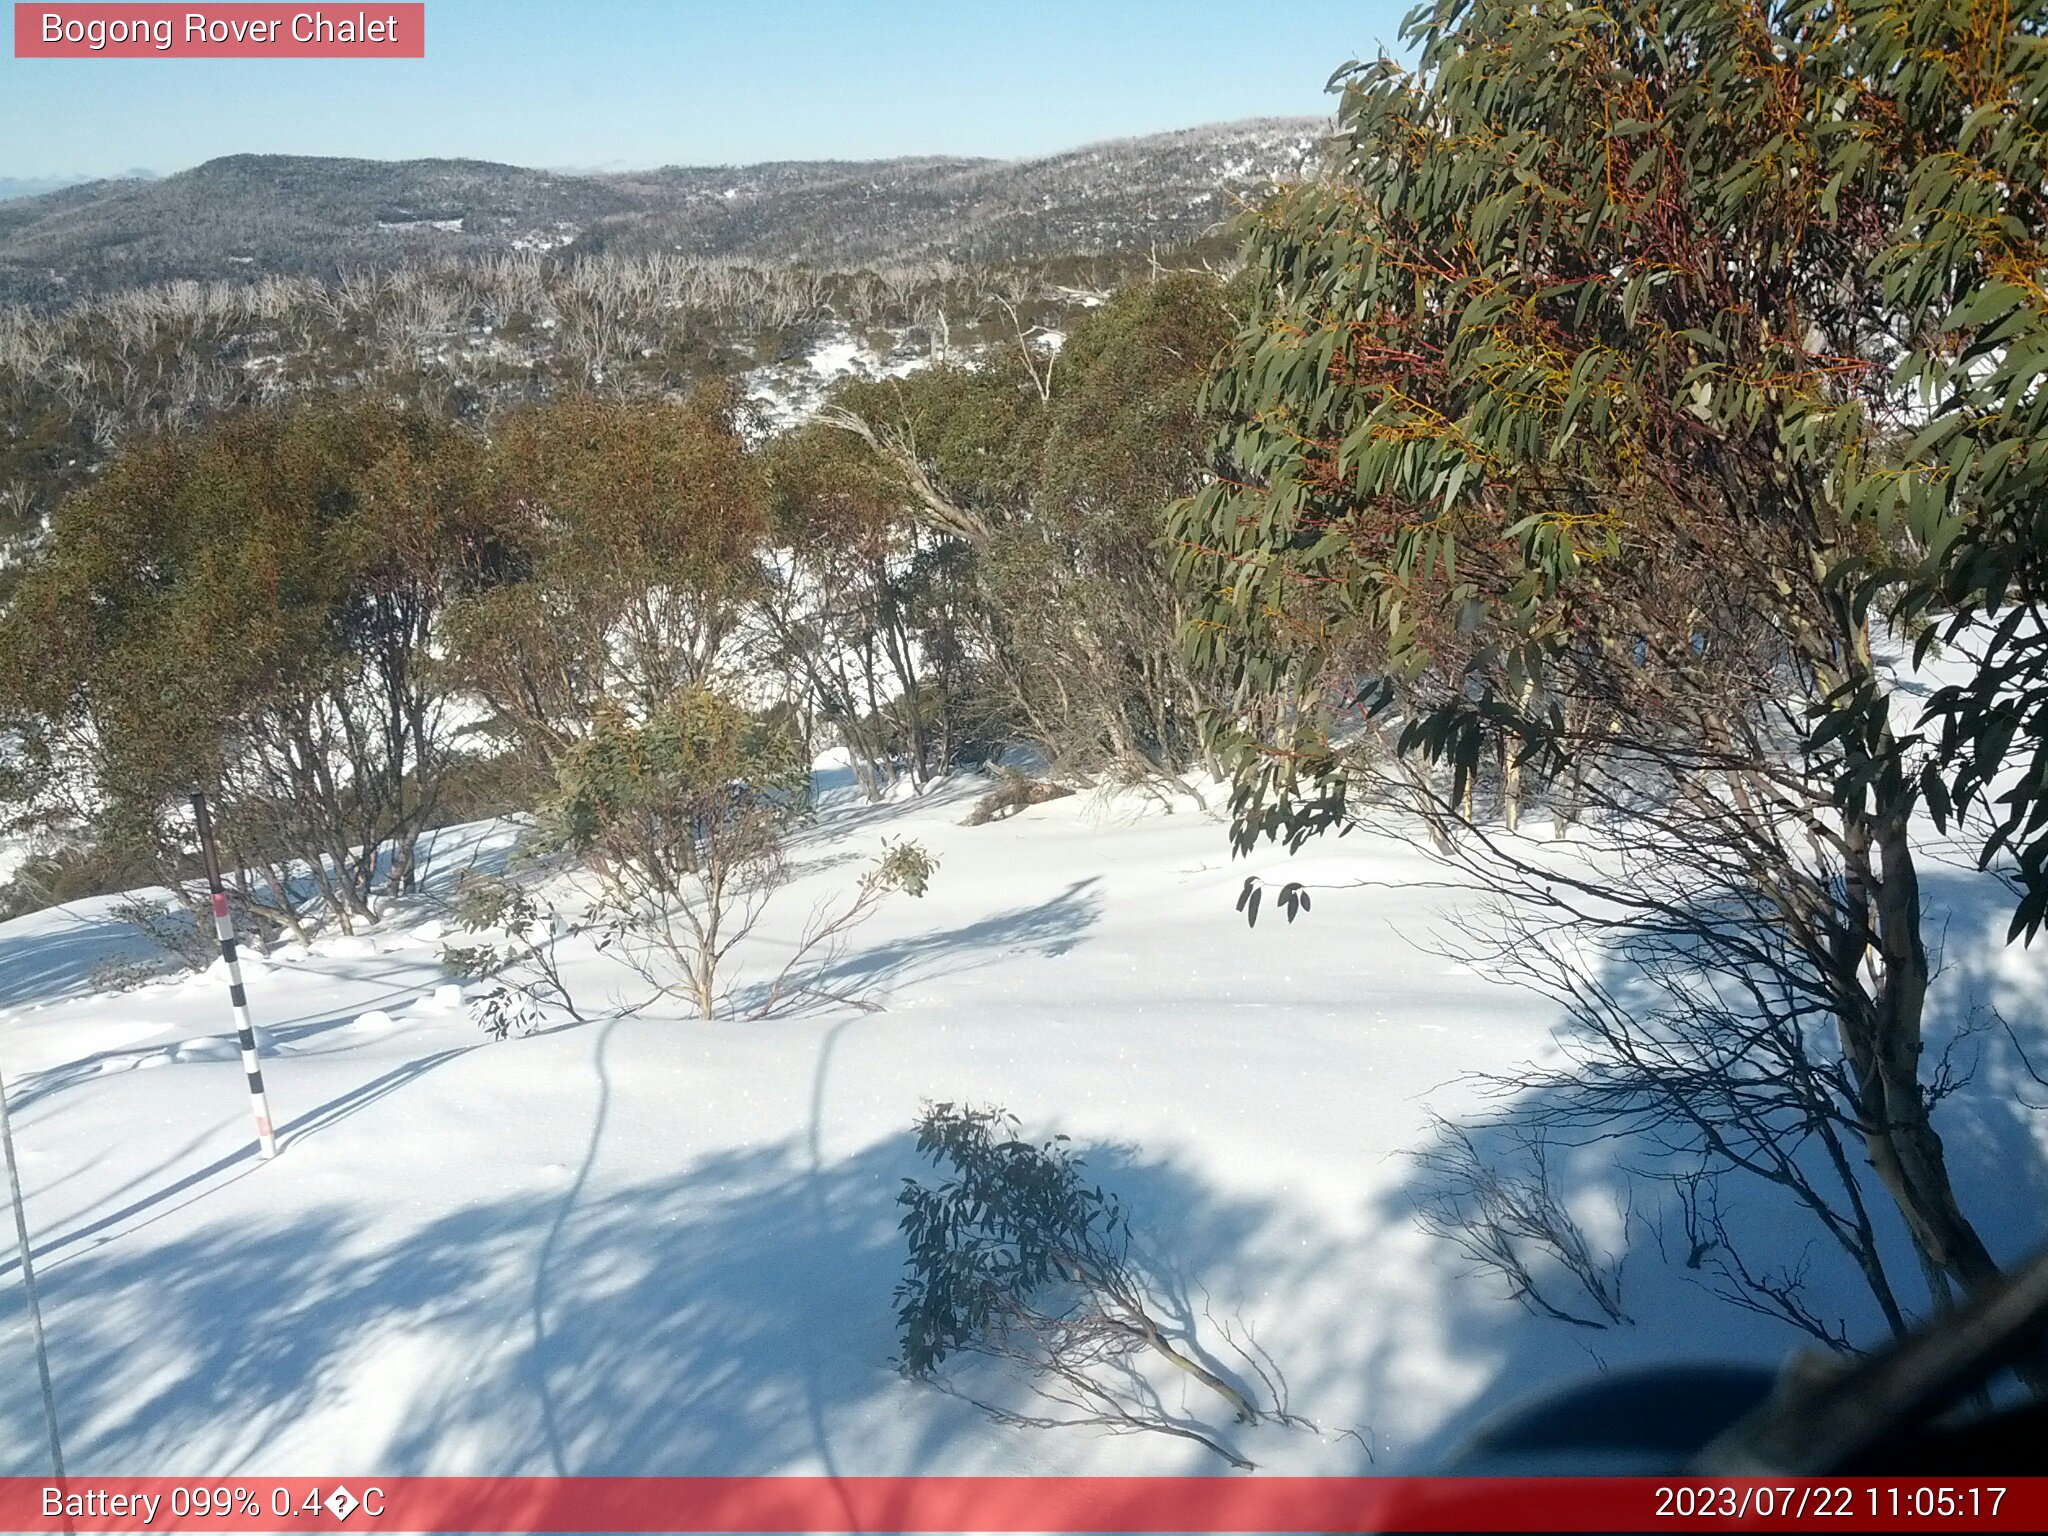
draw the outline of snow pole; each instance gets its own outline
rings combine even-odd
[[[266,1159],[276,1156],[276,1142],[264,1084],[256,1039],[238,959],[237,943],[204,792],[195,790],[191,795],[200,846],[210,892],[215,929],[228,976],[231,1005],[248,1083],[261,1156]]]
[[[26,1218],[7,1101],[4,1077],[0,1077],[0,1145],[4,1145],[4,1156],[20,1256],[20,1269],[32,1340],[37,1363],[42,1401],[54,1476],[62,1483],[66,1476],[46,1341],[34,1276],[30,1236]]]

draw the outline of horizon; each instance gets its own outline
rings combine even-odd
[[[170,176],[237,153],[368,160],[468,159],[574,175],[617,175],[679,167],[932,158],[1031,160],[1098,143],[1257,119],[1329,116],[1328,77],[1348,59],[1393,49],[1405,0],[1275,0],[1254,6],[1238,0],[1133,0],[1107,9],[1059,0],[1013,12],[904,0],[880,7],[851,0],[766,0],[746,10],[616,0],[570,8],[543,0],[429,0],[427,56],[419,60],[6,59],[0,67],[0,183],[58,183]]]
[[[100,175],[60,176],[0,176],[0,187],[36,184],[45,192],[102,182],[167,180],[223,161],[246,158],[345,161],[370,164],[471,163],[561,176],[629,178],[672,170],[737,169],[789,164],[884,164],[917,161],[947,161],[1011,165],[1056,158],[1105,145],[1265,124],[1299,124],[1305,127],[1330,120],[1331,113],[1271,115],[1197,122],[1151,132],[1083,140],[1039,154],[1013,156],[952,154],[941,152],[855,157],[828,154],[764,160],[674,161],[646,165],[590,166],[529,164],[464,155],[373,156],[236,149],[170,172],[141,166]],[[33,191],[12,196],[42,195]],[[0,191],[0,201],[10,195]]]

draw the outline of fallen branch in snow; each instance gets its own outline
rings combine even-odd
[[[1238,1423],[1305,1423],[1278,1409],[1263,1410],[1241,1388],[1200,1360],[1191,1338],[1161,1322],[1144,1277],[1130,1260],[1128,1217],[1113,1195],[1083,1182],[1083,1163],[1056,1138],[1037,1146],[1016,1138],[1017,1122],[1001,1109],[928,1105],[918,1128],[919,1150],[954,1177],[934,1187],[907,1180],[900,1194],[911,1271],[896,1289],[904,1374],[929,1382],[949,1355],[967,1353],[1017,1366],[1032,1394],[1061,1412],[1040,1415],[988,1403],[939,1382],[1002,1422],[1028,1427],[1091,1426],[1119,1433],[1149,1431],[1195,1440],[1242,1470],[1254,1464],[1205,1430],[1168,1410],[1157,1387],[1138,1370],[1140,1362],[1163,1362],[1223,1400]],[[1273,1382],[1256,1360],[1225,1335],[1270,1390]]]

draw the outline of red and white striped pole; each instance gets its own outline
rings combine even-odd
[[[195,791],[191,797],[202,855],[209,886],[214,923],[230,985],[230,999],[249,1089],[261,1155],[266,1159],[276,1156],[276,1143],[255,1037],[238,959],[237,945],[204,792]]]

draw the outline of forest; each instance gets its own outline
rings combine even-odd
[[[1411,57],[1349,63],[1323,161],[1195,246],[978,264],[936,257],[850,269],[630,251],[506,255],[346,277],[159,286],[0,318],[0,489],[10,521],[0,596],[0,790],[29,853],[0,894],[0,915],[147,888],[125,917],[194,970],[214,953],[188,798],[209,797],[239,927],[263,950],[371,935],[418,896],[433,836],[488,821],[520,829],[505,867],[466,874],[445,909],[474,1024],[498,1040],[640,1015],[747,1022],[883,1008],[851,954],[857,929],[961,875],[960,856],[902,831],[835,874],[765,970],[754,942],[821,817],[812,769],[828,762],[875,813],[971,786],[969,824],[1026,826],[1053,799],[1092,797],[1197,818],[1236,867],[1238,921],[1305,936],[1376,886],[1463,893],[1421,947],[1544,1006],[1554,1050],[1494,1051],[1460,1078],[1481,1107],[1430,1115],[1411,1226],[1534,1319],[1592,1336],[1634,1326],[1616,1251],[1630,1244],[1787,1344],[1850,1361],[2005,1286],[2045,1234],[1994,1187],[2036,1188],[2048,1057],[2037,942],[2048,908],[2048,44],[2041,9],[1932,0],[1435,3],[1410,18]],[[1072,1151],[964,1098],[923,1105],[917,1151],[954,1181],[905,1189],[912,1272],[897,1294],[904,1372],[930,1378],[956,1350],[1026,1365],[1043,1402],[987,1410],[1005,1423],[1163,1430],[1247,1467],[1218,1422],[1303,1428],[1267,1355],[1230,1329],[1231,1370],[1178,1333]],[[759,381],[827,338],[871,359],[781,412]],[[1209,1394],[1186,1413],[1106,1383],[1101,1362],[1147,1351]],[[1622,1145],[1617,1242],[1566,1188],[1567,1165]],[[1379,965],[1333,942],[1296,964],[1365,1009]],[[1351,833],[1412,849],[1407,875],[1313,860]],[[642,990],[598,1000],[560,956],[586,943]],[[2022,1341],[2020,1377],[2048,1380],[2048,1352]]]

